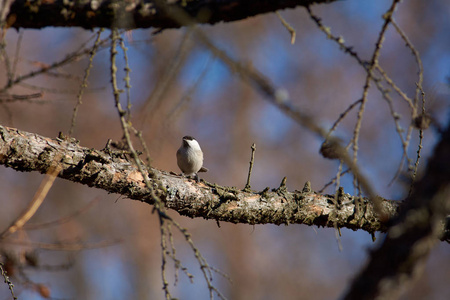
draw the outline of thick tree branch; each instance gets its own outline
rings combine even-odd
[[[163,29],[180,27],[179,22],[173,20],[173,12],[180,8],[197,22],[213,24],[220,22],[227,22],[239,20],[260,14],[317,3],[332,2],[336,0],[279,0],[275,1],[257,0],[196,0],[192,1],[162,0],[133,0],[129,1],[119,0],[81,0],[77,1],[65,0],[32,1],[26,0],[16,0],[11,7],[7,22],[9,26],[16,28],[41,28],[49,26],[66,27],[82,27],[88,29],[99,27],[112,28],[112,27],[129,29],[154,27]]]
[[[279,188],[271,190],[267,189],[261,192],[244,191],[206,183],[195,183],[195,182],[167,172],[152,169],[156,176],[150,179],[157,194],[165,203],[168,208],[175,210],[182,215],[235,223],[258,224],[288,224],[293,223],[353,229],[362,229],[371,233],[378,231],[387,231],[387,225],[378,219],[370,201],[365,200],[359,206],[355,206],[355,199],[348,194],[341,193],[335,205],[334,196],[317,194],[306,187],[301,191],[288,192],[284,180]],[[62,168],[59,177],[100,189],[152,204],[150,194],[143,182],[143,177],[134,165],[120,154],[112,152],[108,149],[101,150],[89,149],[63,139],[52,139],[11,128],[0,126],[0,164],[21,171],[37,171],[45,174],[52,165]],[[399,202],[386,200],[382,200],[383,211],[389,216],[395,216],[399,208]]]

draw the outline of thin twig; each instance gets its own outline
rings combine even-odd
[[[363,90],[362,100],[360,108],[357,115],[357,121],[355,126],[354,133],[352,140],[353,148],[353,161],[356,165],[357,161],[358,149],[358,142],[363,115],[366,103],[371,80],[374,78],[373,71],[378,63],[378,59],[381,53],[381,50],[385,35],[388,27],[391,22],[392,15],[396,7],[400,0],[394,0],[391,6],[388,10],[383,17],[385,20],[381,29],[377,40],[375,44],[375,48],[367,70],[367,74]],[[374,201],[375,208],[378,213],[382,214],[382,212],[379,201]],[[357,177],[355,175],[354,180],[354,186],[359,190],[359,185],[357,181]]]
[[[8,53],[7,54],[6,47],[6,42],[4,34],[1,38],[0,43],[0,56],[3,57],[4,62],[6,71],[7,79],[8,79],[7,82],[12,82],[13,78],[12,79],[13,76],[11,68],[11,64]]]
[[[161,257],[162,262],[161,269],[161,273],[163,285],[164,295],[165,293],[165,298],[168,300],[172,299],[169,288],[169,284],[166,278],[166,265],[167,261],[166,257],[168,250],[167,251],[166,236],[166,230],[164,222],[162,218],[160,218],[161,243],[161,251],[162,259]]]
[[[60,165],[50,168],[38,189],[35,195],[32,200],[27,207],[24,213],[15,220],[12,225],[7,228],[4,232],[0,234],[0,239],[4,238],[8,235],[13,233],[21,229],[30,218],[35,214],[37,210],[43,202],[46,196],[53,184],[58,174],[62,169]]]
[[[97,31],[97,37],[91,50],[89,58],[88,66],[86,67],[82,82],[79,89],[77,97],[77,102],[74,108],[71,121],[71,124],[68,135],[72,136],[76,123],[76,119],[78,112],[80,105],[81,107],[82,101],[82,97],[86,88],[87,88],[87,81],[90,74],[90,70],[92,69],[93,63],[93,59],[96,54],[98,47],[99,47],[101,34],[104,30],[102,28]]]
[[[175,265],[175,281],[174,285],[177,285],[178,279],[178,272],[180,268],[186,276],[187,276],[191,283],[193,283],[193,280],[194,276],[187,271],[187,268],[182,265],[181,261],[177,258],[176,253],[176,249],[174,243],[173,234],[171,228],[171,223],[167,223],[168,231],[168,237],[171,251],[169,253],[168,251],[168,256],[172,259]]]
[[[127,106],[127,122],[130,122],[131,116],[131,98],[130,91],[131,87],[130,80],[130,76],[131,68],[129,67],[127,51],[128,50],[125,45],[123,38],[119,38],[119,44],[122,50],[125,64],[124,71],[125,71],[125,75],[124,77],[126,94]]]
[[[381,83],[382,82],[376,81],[375,80],[376,85],[377,85],[379,90],[382,91],[382,95],[388,104],[389,110],[395,124],[396,130],[400,139],[402,144],[403,156],[407,161],[409,166],[410,162],[407,152],[409,144],[405,139],[403,135],[404,131],[404,130],[401,126],[399,121],[400,119],[400,114],[398,114],[395,110],[393,105],[393,101],[389,94],[389,90],[385,89]]]
[[[0,268],[1,274],[4,279],[4,282],[7,283],[9,289],[12,296],[14,300],[18,299],[15,295],[13,290],[14,284],[10,281],[9,277],[6,272],[6,270],[4,270],[4,266],[2,262],[0,262]]]
[[[42,92],[48,93],[59,94],[64,94],[73,95],[79,93],[79,88],[78,90],[72,89],[66,89],[50,88],[31,84],[23,82],[17,84],[18,86],[22,86],[29,89],[34,90],[38,90]],[[99,92],[105,90],[105,87],[100,87],[98,88],[94,88],[86,89],[90,92]]]
[[[387,30],[393,12],[398,1],[394,1],[392,5],[389,9],[385,16],[385,21],[382,27],[377,40],[375,44],[375,48],[371,60],[367,69],[367,73],[364,85],[361,105],[357,115],[357,121],[355,125],[352,141],[353,149],[353,161],[356,165],[357,161],[358,151],[359,148],[358,143],[360,133],[360,129],[362,125],[362,121],[365,108],[368,98],[368,91],[370,87],[370,83],[373,76],[373,71],[378,63],[378,59],[380,55],[382,46],[384,39],[385,34]],[[356,189],[358,186],[357,178],[354,176],[354,185]]]
[[[71,53],[61,60],[53,63],[49,65],[44,66],[39,69],[17,77],[13,81],[8,81],[6,85],[0,90],[0,92],[3,92],[15,85],[25,80],[47,72],[54,69],[77,60],[78,58],[91,52],[91,48],[84,48],[86,44],[92,40],[96,36],[93,35],[75,51]],[[100,46],[108,41],[105,39],[100,42]]]
[[[381,67],[381,66],[377,64],[376,68],[383,77],[383,78],[397,93],[401,98],[405,100],[411,109],[411,115],[414,117],[417,113],[417,109],[415,105],[413,104],[413,100],[408,97],[405,92],[402,91],[387,74]]]
[[[0,102],[9,102],[26,101],[32,103],[37,101],[29,101],[32,99],[41,98],[43,95],[42,91],[38,93],[36,93],[25,95],[21,95],[11,94],[13,95],[7,94],[0,94]]]
[[[24,247],[36,248],[55,251],[77,251],[89,249],[95,249],[107,247],[121,243],[122,239],[107,240],[95,243],[87,243],[75,242],[71,243],[67,242],[61,243],[51,243],[31,242],[7,238],[1,240],[0,244],[11,245],[26,246]]]
[[[327,183],[318,191],[317,192],[318,194],[322,194],[328,186],[332,185],[333,183],[337,182],[338,176],[336,175],[332,180]],[[346,169],[346,170],[339,173],[339,177],[340,177],[350,172],[350,169]],[[340,169],[340,168],[341,167],[337,168]]]
[[[419,131],[419,143],[417,153],[416,161],[414,167],[414,169],[412,175],[412,181],[409,190],[408,196],[410,196],[412,194],[413,190],[413,188],[417,174],[419,163],[419,161],[421,157],[421,151],[423,147],[422,145],[423,139],[423,131],[421,128]]]
[[[186,57],[189,52],[191,47],[189,41],[193,31],[193,27],[189,27],[183,36],[179,46],[173,58],[169,59],[170,63],[165,69],[163,74],[149,97],[146,101],[142,108],[144,114],[141,122],[142,126],[146,121],[150,111],[154,112],[159,106],[162,103],[164,94],[168,91],[168,87],[170,86],[177,75]]]
[[[330,129],[327,135],[327,138],[332,134],[337,127],[339,123],[343,120],[352,109],[362,102],[362,99],[359,99],[351,104],[343,113],[341,113],[337,120],[335,122]]]
[[[280,11],[276,11],[276,13],[278,17],[282,23],[285,28],[287,29],[291,36],[291,44],[293,45],[295,42],[296,36],[296,32],[294,28],[285,20],[279,12]]]
[[[29,223],[24,225],[24,229],[29,230],[38,230],[44,228],[63,224],[68,222],[71,220],[87,211],[100,200],[100,197],[97,197],[88,203],[88,204],[72,213],[67,216],[58,219],[53,221],[43,223],[35,224],[29,224]]]
[[[407,36],[395,21],[394,19],[391,19],[391,22],[394,27],[401,37],[405,42],[407,47],[411,50],[418,66],[418,80],[416,88],[415,105],[417,105],[419,99],[420,93],[424,94],[423,87],[422,88],[423,80],[423,65],[418,51],[412,44]]]
[[[194,82],[187,90],[180,99],[173,107],[164,120],[164,126],[174,123],[173,120],[176,115],[176,113],[180,111],[183,106],[187,105],[190,100],[192,95],[198,87],[204,77],[205,77],[209,70],[210,65],[214,62],[215,58],[214,56],[209,56],[204,65],[200,73],[196,79],[195,78]]]
[[[15,55],[11,72],[12,73],[12,77],[11,79],[13,80],[15,76],[19,59],[19,55],[21,47],[21,45],[24,33],[24,30],[20,30],[22,31],[19,31],[19,35],[17,39],[16,46],[16,51]]]
[[[249,168],[247,180],[244,190],[249,190],[251,189],[250,182],[251,175],[253,167],[254,161],[254,157],[256,149],[256,145],[254,142],[251,147],[252,152],[251,153],[251,159],[249,164]]]
[[[147,165],[149,172],[149,176],[153,177],[154,174],[153,173],[151,170],[151,159],[150,152],[144,139],[142,135],[142,131],[139,131],[137,130],[133,127],[129,128],[134,131],[135,134],[138,138],[146,156],[147,161]]]
[[[407,160],[409,164],[412,161],[409,159],[407,159],[407,152],[403,151],[399,166],[396,173],[389,184],[387,185],[390,186],[391,186],[402,172],[404,163],[406,159]],[[412,124],[411,123],[408,127],[407,133],[405,139],[406,146],[407,145],[409,145],[413,128]],[[408,167],[408,171],[411,171],[412,167],[412,166],[409,165]]]
[[[329,27],[324,26],[322,22],[321,18],[320,18],[314,14],[309,6],[307,6],[306,9],[311,19],[315,22],[319,29],[325,33],[328,39],[335,41],[344,52],[349,54],[351,56],[357,60],[358,64],[362,66],[365,69],[367,69],[367,62],[360,58],[357,52],[352,49],[354,48],[350,46],[346,46],[343,38],[339,36],[333,36]]]
[[[212,276],[211,272],[212,268],[208,264],[205,258],[201,254],[197,247],[195,245],[190,235],[186,229],[181,227],[176,221],[172,220],[172,225],[173,223],[177,229],[181,232],[190,246],[196,258],[200,265],[200,268],[203,274],[209,290],[210,294],[210,299],[213,299],[213,293],[215,292],[219,298],[225,300],[225,298],[220,292],[212,283]]]
[[[419,163],[421,156],[421,151],[423,147],[422,145],[423,139],[424,138],[423,133],[424,129],[420,127],[419,132],[419,143],[417,153],[416,161],[414,167],[412,176],[412,180],[410,188],[410,193],[411,193],[416,177],[419,165]],[[425,94],[423,90],[422,91],[422,115],[424,119],[426,117],[425,106]]]

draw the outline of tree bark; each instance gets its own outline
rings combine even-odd
[[[112,28],[123,28],[128,29],[153,27],[163,29],[181,27],[180,21],[174,15],[181,11],[191,17],[191,22],[214,24],[220,22],[227,22],[239,20],[265,13],[298,6],[305,6],[318,3],[332,2],[336,0],[279,0],[275,1],[259,0],[198,0],[194,1],[138,0],[127,1],[121,0],[81,0],[77,1],[65,0],[41,0],[37,1],[21,0],[15,0],[11,7],[7,23],[9,27],[20,28],[33,28],[37,29],[49,26],[62,27],[82,27],[90,30],[97,27]]]
[[[235,223],[258,224],[290,224],[294,223],[339,228],[345,227],[354,230],[362,229],[370,233],[378,231],[385,232],[388,228],[387,224],[378,218],[371,202],[364,198],[362,202],[357,198],[341,192],[336,202],[333,195],[318,194],[308,188],[308,184],[300,191],[288,192],[285,179],[279,187],[271,190],[267,188],[260,192],[225,187],[203,181],[199,183],[172,173],[158,170],[152,168],[150,174],[155,174],[150,180],[155,192],[163,201],[167,208],[176,210],[179,214],[193,218],[199,217]],[[99,150],[82,147],[75,142],[59,138],[53,139],[7,127],[0,126],[0,163],[18,171],[37,171],[45,174],[50,167],[58,165],[61,169],[58,177],[122,195],[128,198],[154,204],[151,195],[143,181],[143,177],[134,164],[119,152],[108,149]],[[400,202],[382,199],[383,211],[390,217],[395,216],[399,210]]]

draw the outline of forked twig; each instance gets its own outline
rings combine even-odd
[[[279,12],[280,11],[276,11],[276,13],[278,17],[282,23],[285,28],[287,29],[291,36],[291,44],[294,44],[296,39],[296,32],[294,28],[285,20]]]

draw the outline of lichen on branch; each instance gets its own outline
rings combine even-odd
[[[234,223],[255,224],[301,224],[340,228],[361,229],[371,233],[387,231],[387,224],[378,218],[371,201],[364,198],[362,204],[350,195],[341,191],[336,202],[335,195],[320,194],[305,188],[289,192],[286,187],[286,180],[282,181],[281,187],[261,191],[243,190],[221,186],[203,181],[199,183],[179,176],[171,172],[152,169],[153,175],[148,177],[158,196],[163,200],[166,207],[191,218],[201,218]],[[132,199],[154,204],[141,174],[135,165],[124,155],[107,149],[99,150],[82,147],[72,140],[61,138],[53,139],[7,127],[0,126],[0,164],[18,171],[36,171],[45,174],[51,166],[58,166],[61,170],[57,177],[104,190],[111,193],[116,193]],[[397,214],[400,202],[382,199],[384,213],[391,217]]]

